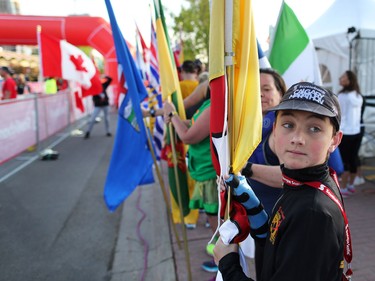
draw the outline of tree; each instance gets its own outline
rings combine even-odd
[[[174,25],[172,26],[175,36],[183,41],[183,51],[185,60],[193,60],[198,57],[202,62],[207,63],[208,61],[209,39],[210,18],[209,5],[209,0],[184,0],[190,4],[187,8],[182,7],[180,14],[178,16],[172,17],[174,20]]]

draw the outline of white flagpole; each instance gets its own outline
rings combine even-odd
[[[235,56],[232,45],[233,34],[233,0],[225,0],[224,40],[224,47],[225,55],[224,59],[225,69],[226,93],[227,105],[228,127],[228,144],[227,153],[229,153],[229,173],[233,173],[233,169],[234,155],[232,148],[234,144],[233,142],[234,128],[233,107],[234,109],[234,76],[233,57]],[[226,218],[229,218],[230,198],[231,191],[228,185],[228,196],[227,205]]]
[[[233,49],[232,38],[233,40],[233,0],[225,0],[225,10],[224,43],[224,48],[225,54],[224,61],[226,72],[227,91],[228,109],[228,151],[230,159],[229,168],[229,173],[233,173],[233,160],[234,154],[232,150],[233,145],[233,138],[234,120],[233,116],[234,88],[234,75],[233,58],[235,55]]]
[[[41,25],[37,25],[37,39],[39,50],[39,69],[38,82],[41,83],[43,82],[43,73],[42,56],[42,51],[41,34],[42,29]]]

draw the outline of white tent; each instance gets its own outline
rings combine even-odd
[[[374,18],[375,12],[375,0],[336,0],[321,17],[316,20],[307,30],[308,35],[312,39],[316,49],[321,70],[323,85],[331,89],[336,93],[340,90],[339,78],[346,70],[350,69],[357,73],[358,78],[363,96],[373,96],[375,99],[375,22]],[[375,156],[375,107],[368,106],[365,111],[364,118],[366,125],[366,133],[360,153],[363,156]],[[375,100],[368,99],[368,102],[375,104]]]
[[[375,68],[374,60],[375,52],[375,47],[370,50],[365,50],[363,39],[369,39],[375,42],[375,22],[374,18],[375,12],[375,0],[336,0],[321,17],[316,20],[311,26],[307,28],[307,33],[312,40],[318,52],[319,62],[327,68],[331,77],[331,88],[336,93],[339,89],[338,79],[343,72],[350,67],[360,75],[370,75],[367,73],[358,73],[358,63],[363,63],[363,59],[372,59],[372,64]],[[375,95],[375,88],[369,90],[370,92],[364,91],[363,95]],[[356,32],[348,33],[348,29],[354,27]],[[350,54],[350,41],[352,44],[352,54]],[[349,61],[350,57],[352,61],[351,66]],[[372,51],[370,55],[367,51]],[[364,80],[362,76],[360,80]],[[365,54],[367,58],[363,57]]]

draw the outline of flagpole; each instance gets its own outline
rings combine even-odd
[[[42,83],[41,79],[43,76],[42,54],[41,39],[41,29],[42,29],[41,25],[37,25],[36,29],[38,46],[39,48],[39,70],[38,81],[41,86],[41,82]],[[38,96],[35,92],[34,95],[34,100],[36,116],[36,149],[38,154],[40,153],[41,149],[39,133],[40,133],[39,119],[38,112],[39,112],[38,107]]]
[[[40,36],[42,28],[41,25],[37,25],[37,38],[39,49],[39,72],[38,79],[39,83],[41,83],[43,79],[43,72],[42,57],[41,52],[43,51],[41,47],[41,38]]]
[[[37,38],[39,50],[39,70],[38,81],[42,88],[42,93],[45,92],[44,87],[44,82],[43,84],[44,76],[43,65],[42,52],[43,52],[41,35],[42,29],[41,25],[37,25],[36,30],[37,28]],[[36,129],[37,136],[37,140],[36,138],[37,144],[37,153],[41,155],[41,156],[50,154],[54,151],[50,150],[50,151],[46,148],[42,150],[43,145],[40,142],[39,132],[40,132],[38,124],[40,125],[41,124],[37,123],[37,131]],[[38,107],[38,98],[37,94],[35,94],[35,98],[36,108]],[[48,123],[46,118],[45,120],[45,127],[48,133]],[[46,110],[47,110],[45,106],[44,105],[44,110],[46,117],[47,115]]]
[[[191,273],[190,256],[188,246],[186,230],[186,226],[185,226],[183,213],[182,206],[182,201],[179,182],[178,171],[178,165],[177,167],[178,162],[176,156],[175,140],[173,126],[172,122],[171,121],[168,125],[169,127],[170,137],[172,152],[172,156],[174,169],[175,179],[177,190],[179,210],[181,223],[182,223],[183,236],[184,240],[184,249],[186,258],[186,262],[188,274],[188,280],[191,281],[192,279]]]
[[[224,47],[225,55],[224,60],[226,75],[228,103],[228,150],[230,159],[229,168],[229,174],[233,173],[234,153],[234,93],[234,73],[233,58],[235,55],[233,49],[232,43],[233,21],[233,0],[225,0],[225,14],[224,37]],[[228,192],[227,209],[226,214],[228,220],[229,217],[229,213],[231,193],[230,186],[228,186]]]
[[[167,195],[165,190],[165,186],[163,178],[160,172],[159,166],[156,159],[154,150],[151,139],[150,131],[146,129],[148,143],[152,157],[154,162],[156,173],[158,177],[161,189],[163,196],[167,209],[167,213],[168,217],[171,222],[174,234],[175,234],[176,239],[179,249],[181,249],[181,244],[175,224],[173,223],[171,211],[171,207],[169,203]],[[144,119],[144,123],[147,128],[149,128],[149,124]]]
[[[230,155],[229,173],[233,173],[233,167],[234,157],[233,148],[234,138],[233,134],[234,130],[234,120],[233,115],[234,101],[233,94],[234,90],[233,88],[234,80],[234,76],[233,57],[235,56],[232,45],[232,38],[233,6],[233,0],[225,0],[225,27],[224,25],[225,32],[225,56],[224,60],[226,72],[227,79],[227,83],[228,107],[228,124],[229,122],[228,131],[228,143]]]

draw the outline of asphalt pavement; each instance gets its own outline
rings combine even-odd
[[[53,139],[43,143],[41,149],[47,148],[51,144],[57,144],[52,148],[59,152],[59,158],[55,160],[42,161],[34,152],[28,152],[1,166],[1,178],[5,178],[4,173],[9,172],[18,165],[22,165],[32,159],[29,164],[0,183],[0,280],[9,281],[30,280],[43,281],[89,280],[93,281],[110,280],[111,276],[110,272],[116,247],[122,214],[122,205],[115,213],[110,213],[106,208],[103,198],[103,187],[112,151],[113,138],[106,137],[103,123],[99,123],[95,127],[91,138],[87,140],[78,135],[70,135],[76,128],[72,127],[56,135]],[[114,119],[111,124],[114,129],[116,123]]]

